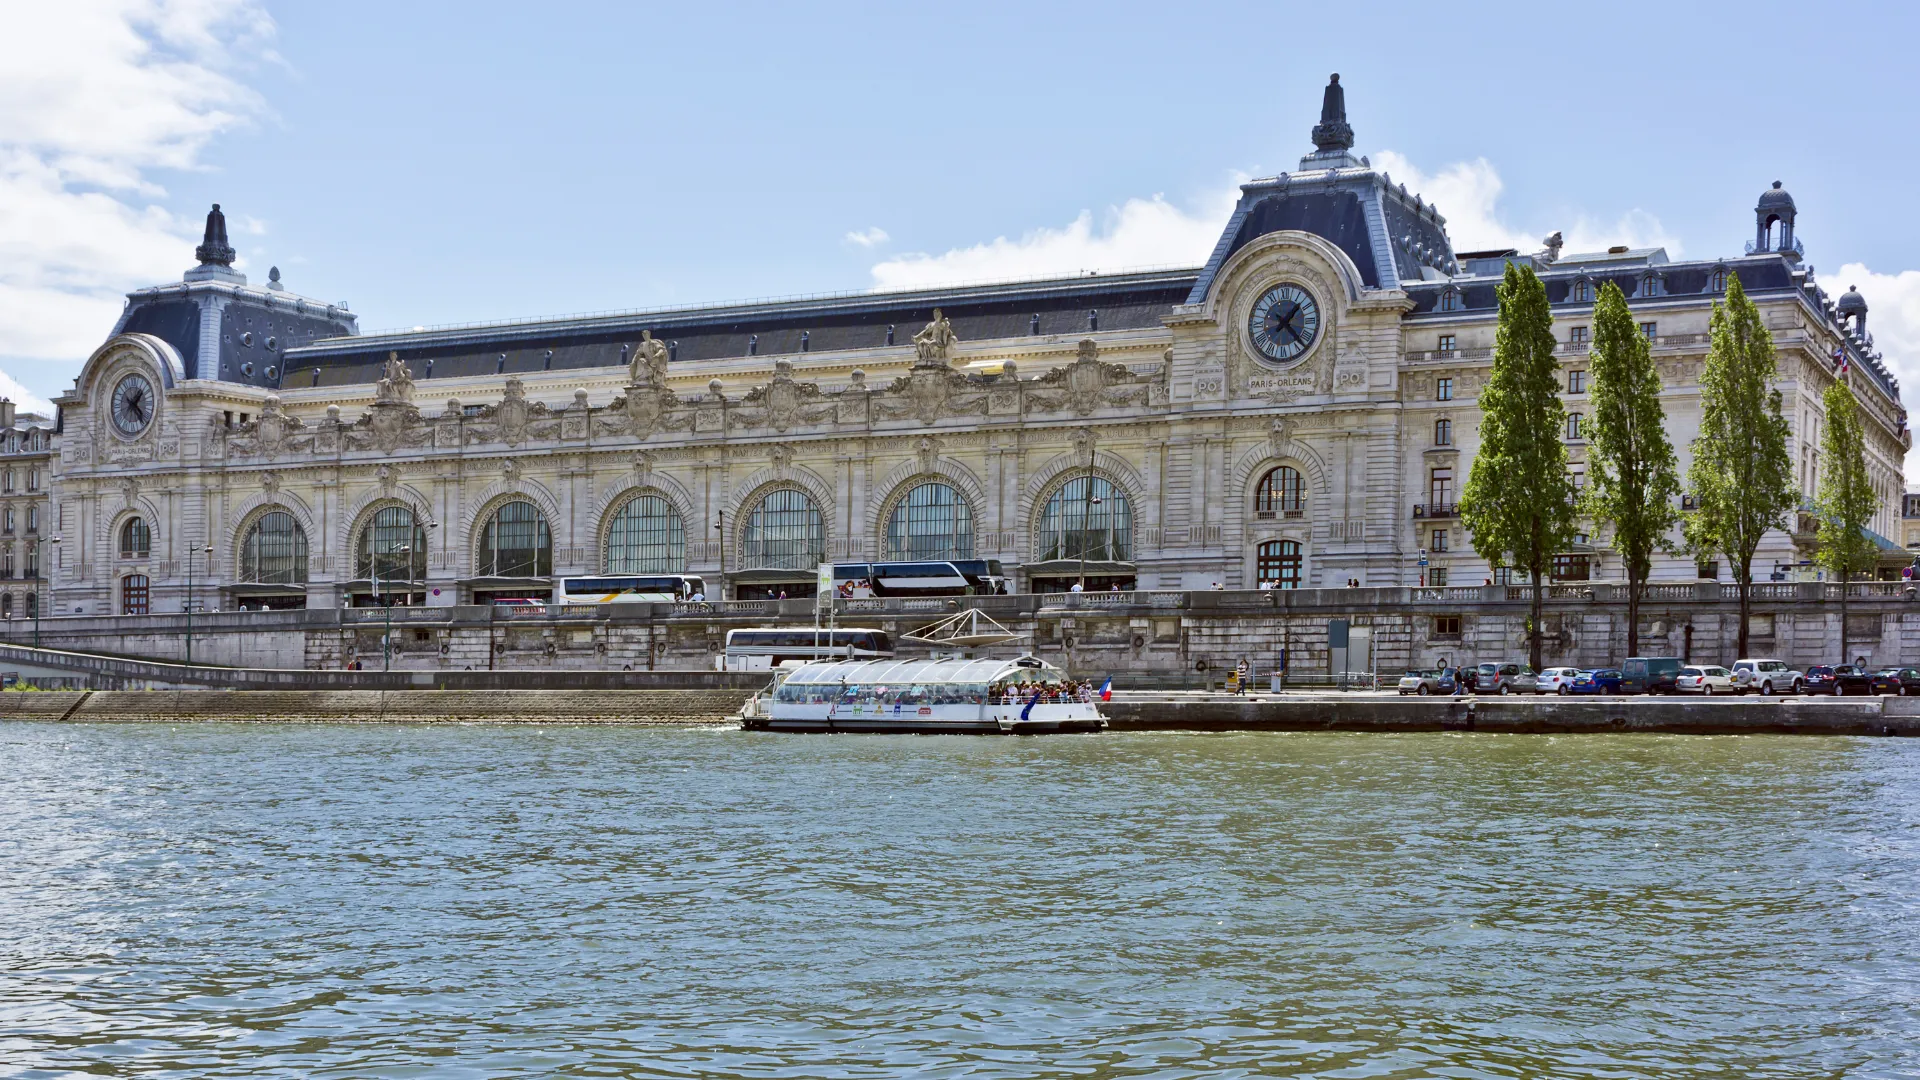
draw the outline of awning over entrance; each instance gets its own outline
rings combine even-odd
[[[811,584],[816,583],[816,573],[814,569],[768,568],[749,569],[728,571],[725,576],[728,581],[743,584],[774,583],[784,583],[795,582]]]
[[[1030,577],[1078,577],[1083,572],[1090,577],[1097,575],[1105,577],[1132,576],[1137,575],[1137,565],[1129,562],[1090,560],[1083,562],[1076,560],[1055,560],[1026,564],[1023,568]]]

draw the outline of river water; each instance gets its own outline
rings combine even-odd
[[[0,725],[0,1075],[204,1076],[1119,1077],[1809,1077],[1920,1076],[1920,740],[1765,737],[1132,733],[1048,738],[785,736],[714,730],[504,726]]]

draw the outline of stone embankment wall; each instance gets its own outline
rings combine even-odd
[[[1114,730],[1228,730],[1398,732],[1774,734],[1920,736],[1920,700],[1906,698],[1842,699],[1593,699],[1537,698],[1474,700],[1334,696],[1319,694],[1260,699],[1227,697],[1115,701],[1101,706]],[[0,720],[84,722],[507,723],[663,725],[732,725],[747,696],[739,691],[233,691],[198,691],[0,693]]]
[[[1080,673],[1164,677],[1222,669],[1244,659],[1260,674],[1273,670],[1284,650],[1292,674],[1315,677],[1330,671],[1329,625],[1342,619],[1371,643],[1371,658],[1349,657],[1348,670],[1395,671],[1437,664],[1525,658],[1528,587],[1477,587],[1324,589],[1287,592],[1134,592],[841,602],[838,625],[878,628],[899,639],[960,608],[975,608],[1022,637],[1006,650],[1029,650]],[[401,608],[391,612],[390,664],[396,671],[517,672],[712,670],[730,628],[813,623],[810,599],[722,603],[630,605],[532,612],[476,607]],[[197,663],[236,667],[341,670],[356,661],[368,669],[381,666],[389,614],[376,609],[316,609],[299,611],[203,613],[192,617],[193,658]],[[1706,582],[1657,585],[1642,607],[1640,652],[1730,664],[1738,644],[1737,605],[1732,588]],[[1822,583],[1766,583],[1756,587],[1748,652],[1801,666],[1842,661],[1837,585]],[[1602,667],[1625,658],[1625,604],[1617,587],[1596,584],[1550,587],[1543,620],[1545,663]],[[177,661],[184,659],[188,627],[184,613],[135,617],[66,617],[42,619],[40,638],[50,648]],[[1896,583],[1858,583],[1848,604],[1845,659],[1864,656],[1873,664],[1920,661],[1920,600]],[[31,641],[31,624],[17,621],[3,637],[18,644]]]
[[[0,693],[0,719],[93,722],[151,722],[230,721],[390,723],[522,722],[530,723],[676,725],[731,723],[748,697],[748,692],[723,690],[545,691],[183,691],[129,691]]]

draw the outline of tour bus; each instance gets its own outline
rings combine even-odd
[[[560,604],[584,605],[612,603],[679,602],[697,598],[704,599],[706,591],[703,578],[697,575],[675,574],[655,575],[612,575],[558,578],[555,601]]]
[[[825,659],[880,659],[893,657],[893,645],[886,632],[868,628],[841,628],[767,627],[730,630],[727,635],[725,649],[720,665],[723,670],[768,670],[789,662],[804,662]]]
[[[841,599],[861,599],[875,597],[932,597],[998,593],[1006,591],[997,560],[859,563],[834,564],[835,596]]]

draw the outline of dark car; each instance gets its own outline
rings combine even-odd
[[[1834,667],[1825,665],[1816,665],[1807,668],[1803,692],[1810,695],[1832,693],[1834,682]]]
[[[1865,695],[1873,693],[1872,674],[1865,668],[1852,665],[1838,665],[1831,668],[1826,691],[1836,696]],[[1809,692],[1815,692],[1810,684]]]
[[[1616,692],[1623,694],[1639,694],[1676,693],[1676,682],[1685,664],[1680,657],[1632,657],[1625,661],[1621,670],[1621,679]]]
[[[1619,693],[1622,676],[1618,669],[1599,669],[1583,671],[1576,677],[1572,686],[1572,694],[1600,694],[1607,695]]]
[[[1876,694],[1891,694],[1904,696],[1916,694],[1920,694],[1920,668],[1908,667],[1890,667],[1874,673],[1871,679],[1872,692]]]

